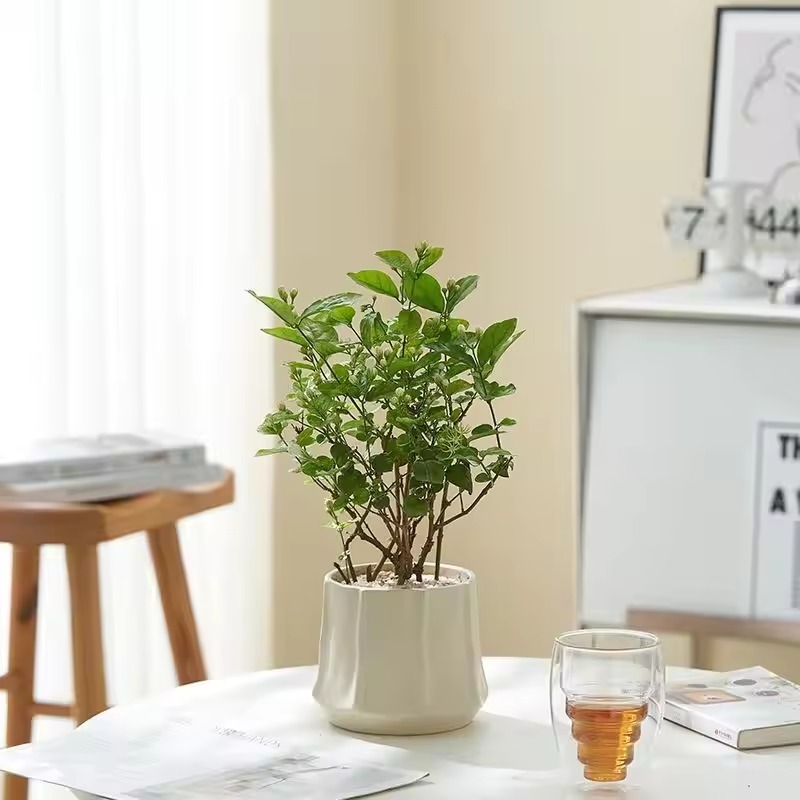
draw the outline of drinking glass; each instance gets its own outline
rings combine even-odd
[[[551,718],[563,769],[568,779],[579,783],[604,784],[625,782],[626,785],[640,783],[648,764],[653,744],[662,723],[664,706],[664,666],[661,646],[657,636],[644,632],[608,629],[587,629],[562,634],[555,639],[550,676],[550,702]]]

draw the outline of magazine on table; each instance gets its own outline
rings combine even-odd
[[[183,466],[162,466],[158,465],[61,480],[51,480],[4,484],[0,486],[0,502],[25,503],[37,502],[66,503],[99,502],[142,494],[158,490],[179,489],[216,483],[222,480],[225,474],[224,468],[216,464],[199,464]]]
[[[202,444],[165,433],[145,432],[57,438],[35,442],[25,447],[9,451],[0,449],[0,484],[63,480],[143,467],[168,466],[173,467],[199,465],[205,463],[205,448]]]
[[[292,798],[307,800],[348,800],[415,783],[428,773],[394,766],[398,749],[347,738],[324,747],[313,741],[286,741],[229,727],[198,722],[174,714],[154,712],[135,706],[107,710],[65,735],[47,741],[0,750],[0,770],[114,800],[198,800]]]
[[[800,744],[800,687],[762,667],[753,667],[726,673],[719,673],[687,682],[670,684],[667,688],[665,715],[666,719],[741,750],[796,744]]]

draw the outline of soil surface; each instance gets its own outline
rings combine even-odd
[[[415,577],[402,586],[398,585],[396,576],[388,571],[383,571],[371,582],[367,582],[366,575],[359,575],[356,586],[368,588],[383,589],[396,588],[414,590],[445,587],[456,585],[467,582],[467,575],[447,576],[441,576],[437,582],[432,574],[423,574],[421,583]]]

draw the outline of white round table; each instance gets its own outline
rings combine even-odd
[[[457,798],[520,798],[546,800],[567,798],[576,790],[566,787],[560,776],[548,708],[548,661],[542,659],[486,658],[485,667],[490,690],[487,703],[472,725],[453,733],[418,737],[357,737],[392,747],[391,765],[419,769],[431,773],[426,780],[386,795],[394,800],[453,800]],[[624,792],[627,797],[662,800],[779,800],[797,797],[800,786],[800,746],[741,752],[665,721],[656,745],[653,768],[645,786]],[[305,667],[264,672],[183,686],[146,703],[201,721],[206,721],[277,739],[304,736],[310,750],[339,738],[356,736],[330,726],[311,696],[316,667]],[[606,797],[620,787],[605,785],[590,788],[589,792]],[[667,676],[675,679],[702,674],[697,671],[673,670]]]

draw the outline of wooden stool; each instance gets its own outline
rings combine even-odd
[[[183,491],[160,491],[129,499],[95,504],[0,504],[0,541],[13,545],[9,663],[8,673],[0,678],[0,687],[8,693],[6,746],[30,742],[33,718],[38,715],[73,717],[79,724],[107,708],[102,645],[97,546],[103,542],[145,530],[159,588],[177,676],[181,684],[204,680],[206,676],[180,551],[176,522],[183,518],[234,501],[233,475],[229,472],[220,484]],[[74,684],[74,706],[38,702],[34,696],[34,674],[40,547],[46,544],[65,545],[70,595]],[[27,780],[6,774],[4,800],[26,800]]]

